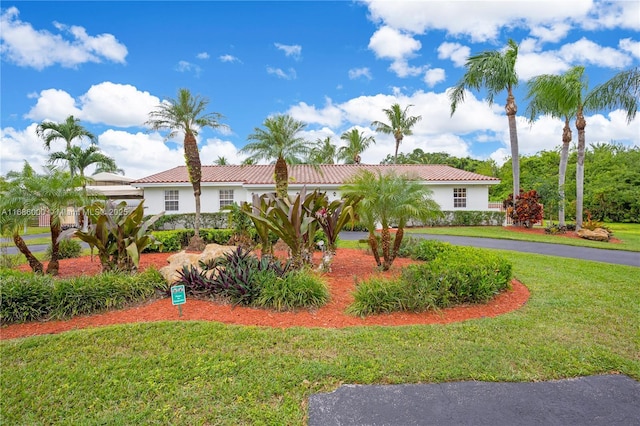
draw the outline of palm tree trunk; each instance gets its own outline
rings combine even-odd
[[[276,195],[280,198],[286,198],[288,195],[288,173],[287,164],[283,157],[279,157],[276,162],[275,167],[275,175],[276,191]]]
[[[516,121],[517,106],[512,91],[511,87],[509,87],[507,101],[505,108],[506,114],[508,118],[510,142],[512,162],[513,188],[514,201],[520,192],[520,187],[519,182],[520,178],[518,141]]]
[[[383,224],[381,232],[381,240],[383,256],[383,261],[382,270],[386,271],[390,269],[392,263],[390,253],[391,249],[390,232],[388,226]]]
[[[397,158],[400,142],[401,144],[402,138],[403,137],[396,137],[396,141],[394,159],[394,164],[397,164]]]
[[[195,136],[190,132],[186,132],[184,140],[184,145],[185,157],[190,181],[193,187],[195,203],[194,237],[200,237],[200,210],[201,180],[201,164],[199,152]]]
[[[368,242],[373,254],[377,266],[379,267],[381,266],[381,262],[378,250],[378,242],[374,232],[370,230],[369,235]]]
[[[51,253],[51,258],[47,266],[46,273],[53,275],[58,275],[59,267],[59,245],[58,238],[61,232],[61,226],[59,218],[55,218],[50,216],[50,226],[52,246]]]
[[[582,105],[578,109],[576,116],[576,127],[578,131],[578,148],[576,174],[576,230],[580,230],[582,228],[583,220],[583,206],[584,184],[584,168],[585,146],[585,135],[586,121],[583,112]]]
[[[397,256],[403,239],[404,233],[404,228],[400,226],[399,226],[395,235],[394,241],[393,250],[391,254],[391,261],[393,262]]]
[[[22,238],[18,233],[13,233],[13,239],[14,243],[18,249],[26,258],[30,267],[34,273],[43,274],[43,266],[41,262],[34,256]]]
[[[559,226],[561,227],[566,226],[565,221],[565,191],[564,187],[566,178],[566,171],[567,167],[569,146],[572,138],[571,130],[569,124],[569,117],[565,117],[565,125],[563,131],[563,138],[562,136],[563,143],[560,156],[558,189],[559,199],[559,208],[558,212]]]

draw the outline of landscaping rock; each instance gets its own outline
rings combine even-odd
[[[235,250],[236,246],[224,246],[216,244],[208,244],[205,248],[202,253],[191,253],[184,250],[177,253],[167,258],[168,265],[159,269],[159,271],[167,281],[171,285],[180,279],[179,273],[183,268],[185,266],[192,265],[199,269],[200,269],[199,265],[200,261],[206,262],[222,256]]]
[[[584,228],[577,231],[577,235],[582,238],[590,240],[599,241],[609,241],[610,235],[605,229],[601,228],[597,228],[593,230],[589,230]]]

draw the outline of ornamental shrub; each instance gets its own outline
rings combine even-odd
[[[79,257],[82,251],[82,247],[79,241],[72,239],[64,239],[59,242],[59,248],[58,259],[64,259],[75,258]],[[45,255],[45,259],[50,260],[52,248],[50,243],[46,250]]]
[[[540,197],[536,190],[525,191],[520,190],[520,194],[516,198],[514,203],[513,194],[510,194],[508,198],[504,200],[503,205],[512,219],[514,224],[529,228],[543,219],[543,208],[540,202]]]
[[[273,275],[262,281],[259,290],[259,295],[256,300],[256,305],[262,307],[271,308],[277,311],[282,311],[293,310],[297,308],[308,308],[319,307],[327,303],[329,299],[329,291],[327,285],[318,275],[307,269],[303,269],[290,272],[282,277],[276,277]]]

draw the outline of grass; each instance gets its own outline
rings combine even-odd
[[[437,235],[448,235],[491,238],[563,244],[567,245],[617,250],[640,251],[640,224],[606,224],[614,233],[614,237],[622,241],[619,243],[613,243],[590,241],[585,239],[567,238],[557,235],[542,235],[522,233],[512,231],[507,228],[500,226],[456,227],[445,227],[411,228],[405,229],[405,234],[416,233],[423,233]]]
[[[211,322],[163,322],[112,326],[1,342],[0,346],[2,398],[0,402],[3,424],[216,424],[229,425],[274,424],[305,425],[308,397],[313,393],[333,391],[342,384],[381,384],[442,382],[462,380],[505,381],[536,381],[614,372],[626,374],[640,381],[640,289],[639,268],[521,253],[496,251],[513,262],[515,276],[529,287],[532,296],[523,308],[502,316],[452,324],[393,327],[359,327],[343,329],[281,329],[227,325]]]

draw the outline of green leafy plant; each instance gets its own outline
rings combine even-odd
[[[58,259],[66,259],[79,257],[82,251],[82,247],[80,243],[76,240],[70,239],[66,239],[59,242],[59,248]],[[45,256],[46,259],[51,259],[51,254],[52,248],[50,244],[46,249]]]
[[[264,280],[260,288],[260,293],[256,301],[257,306],[270,308],[279,311],[293,310],[300,307],[309,308],[318,307],[326,304],[329,299],[329,291],[327,285],[322,279],[312,272],[306,269],[294,271],[281,277],[275,277],[272,279]]]
[[[77,236],[81,240],[89,244],[92,249],[96,248],[104,272],[113,271],[135,271],[138,267],[140,255],[145,248],[159,244],[152,234],[150,227],[157,218],[161,217],[164,212],[154,216],[143,222],[144,207],[142,202],[134,209],[128,213],[125,201],[118,204],[108,201],[104,203],[96,202],[84,210],[91,222],[86,233],[77,229],[63,232],[60,238],[64,238],[73,235]]]

